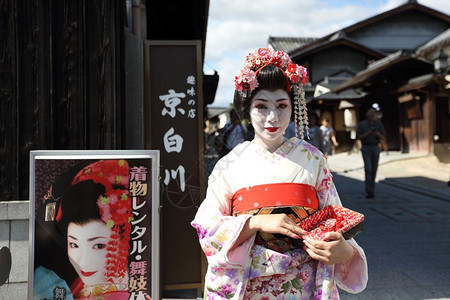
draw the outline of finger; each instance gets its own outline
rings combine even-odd
[[[306,234],[308,232],[300,227],[301,226],[296,225],[295,226],[295,232],[302,236]]]
[[[305,245],[308,245],[308,247],[315,248],[315,249],[324,250],[328,249],[328,247],[327,242],[319,241],[320,240],[315,240],[309,237],[305,237],[304,240]]]
[[[312,251],[316,253],[317,253],[321,250],[325,250],[320,247],[320,243],[318,248],[318,244],[313,240],[309,238],[306,239],[303,239],[303,241],[304,245],[310,249]]]
[[[325,257],[316,252],[309,248],[305,246],[303,249],[305,250],[312,259],[317,260],[324,263],[328,263],[328,259]]]
[[[341,240],[339,239],[343,238],[342,234],[338,232],[327,232],[324,236],[324,240],[327,241],[332,241]]]
[[[298,239],[301,237],[298,234],[292,231],[292,226],[286,225],[285,225],[280,229],[279,233],[283,234],[294,239]]]
[[[279,233],[285,234],[285,235],[294,239],[299,239],[300,237],[300,236],[289,229],[284,229],[283,231],[285,232],[281,232]]]
[[[301,237],[299,236],[303,233],[302,232],[298,232],[296,228],[296,225],[291,223],[285,223],[281,225],[283,226],[282,227],[284,232],[282,233],[288,236],[297,239]]]
[[[304,230],[296,224],[293,224],[291,227],[292,230],[291,231],[296,234],[300,236],[304,236],[302,235],[306,234],[306,231]]]
[[[315,259],[319,258],[318,257],[311,249],[306,246],[303,247],[303,248],[308,254],[311,258]]]

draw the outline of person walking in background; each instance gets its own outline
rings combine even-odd
[[[296,128],[295,121],[293,120],[291,120],[287,128],[286,128],[284,136],[289,139],[290,138],[295,136],[295,126]]]
[[[318,126],[318,122],[319,118],[317,114],[313,112],[311,112],[308,116],[309,125],[308,130],[308,135],[306,139],[310,144],[314,146],[319,150],[324,153],[323,150],[323,142],[324,144],[322,132]],[[284,136],[289,139],[290,138],[295,136],[295,122],[291,121],[288,126],[285,132]],[[306,137],[306,132],[305,135]]]
[[[334,129],[331,127],[329,123],[330,123],[328,118],[324,118],[322,121],[322,125],[320,127],[321,133],[322,131],[323,141],[323,153],[327,155],[332,155],[333,150],[333,146],[334,148],[338,146],[339,144],[336,139]]]
[[[246,127],[242,125],[241,121],[238,116],[235,110],[233,109],[230,113],[230,123],[225,124],[225,129],[228,133],[227,138],[224,142],[225,142],[225,145],[228,150],[228,152],[238,145],[246,140],[247,131]]]
[[[324,142],[322,132],[319,127],[318,124],[319,118],[317,114],[313,112],[312,112],[308,115],[309,121],[309,126],[308,130],[309,138],[308,142],[314,146],[323,153],[323,146]]]
[[[380,155],[384,154],[381,152],[385,152],[386,155],[388,155],[388,148],[387,144],[386,139],[382,139],[381,141],[380,139],[380,146],[379,144],[380,150]],[[379,104],[378,103],[374,103],[372,106],[376,111],[378,120],[382,121],[383,116],[383,112],[382,112]]]
[[[239,144],[243,142],[247,139],[247,135],[250,135],[246,127],[241,122],[234,109],[230,111],[230,121],[222,129],[218,130],[217,134],[215,138],[215,144],[220,158],[226,155],[235,147]]]
[[[359,123],[357,129],[357,136],[361,141],[362,145],[361,150],[364,162],[365,178],[365,186],[366,198],[371,198],[375,197],[374,191],[375,189],[375,181],[379,159],[380,152],[379,143],[385,139],[386,132],[383,124],[378,120],[376,111],[374,108],[370,108],[366,114],[367,119]]]

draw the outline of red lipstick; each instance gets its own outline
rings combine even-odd
[[[270,132],[274,132],[279,131],[277,130],[281,127],[269,127],[265,128],[265,129]]]
[[[89,272],[87,272],[81,271],[81,273],[84,277],[88,277],[94,275],[96,272],[97,274],[97,271]]]

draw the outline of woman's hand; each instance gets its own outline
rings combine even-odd
[[[335,264],[348,261],[353,255],[355,250],[351,245],[346,242],[341,233],[335,232],[329,232],[325,234],[325,241],[320,241],[309,238],[304,237],[305,250],[312,258],[329,265]]]
[[[259,231],[270,233],[278,233],[283,234],[295,239],[299,239],[305,232],[304,230],[299,227],[296,223],[285,214],[273,214],[271,215],[256,215],[249,218],[245,224],[239,236],[236,241],[230,249],[233,249],[242,244],[246,240]]]
[[[256,215],[251,218],[249,222],[249,228],[253,230],[258,231],[269,233],[276,233],[285,235],[295,239],[299,239],[306,232],[298,226],[294,221],[285,214],[272,214],[270,215]]]

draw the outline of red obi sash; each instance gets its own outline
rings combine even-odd
[[[237,191],[232,198],[232,205],[233,215],[239,214],[251,210],[267,207],[291,207],[295,206],[312,208],[316,210],[318,209],[318,201],[316,193],[316,189],[312,186],[307,184],[293,183],[276,183],[274,184],[266,184],[243,188]]]

